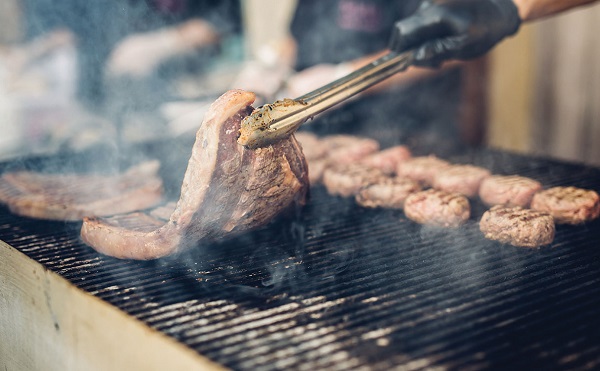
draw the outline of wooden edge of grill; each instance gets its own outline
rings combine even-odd
[[[204,370],[223,370],[222,366],[216,364],[173,339],[139,321],[106,302],[87,293],[4,242],[0,240],[0,314],[0,332],[4,341],[0,341],[0,359],[6,369],[58,369],[62,370],[81,369],[98,370],[121,369],[158,370],[172,369],[179,370],[199,369]]]

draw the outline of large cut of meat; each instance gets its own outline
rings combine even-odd
[[[166,222],[156,214],[138,213],[104,219],[96,218],[85,218],[81,232],[82,239],[99,252],[120,258],[151,259],[162,257],[196,244],[201,240],[212,240],[234,235],[266,224],[285,209],[296,204],[304,204],[309,185],[306,162],[300,146],[293,136],[273,145],[255,150],[247,149],[237,143],[241,120],[252,112],[255,94],[240,90],[233,90],[225,93],[211,105],[197,134],[183,182],[180,197],[174,210]]]
[[[0,178],[0,202],[6,204],[13,213],[24,216],[41,219],[74,221],[79,220],[86,216],[105,216],[135,211],[152,207],[159,203],[162,197],[162,181],[157,173],[160,165],[158,161],[148,161],[132,167],[124,173],[116,175],[70,174],[54,174],[26,171],[6,172]]]

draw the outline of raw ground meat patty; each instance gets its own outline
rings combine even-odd
[[[534,194],[542,189],[542,184],[539,182],[530,178],[514,175],[505,176],[501,175],[493,175],[484,179],[481,183],[479,191],[479,196],[483,203],[489,206],[499,205],[510,206],[520,206],[525,208],[529,207]]]
[[[378,207],[399,209],[403,208],[406,198],[411,194],[421,190],[420,185],[416,182],[407,178],[391,177],[383,177],[362,187],[356,197],[356,202],[363,207],[369,207],[373,208]]]
[[[396,172],[398,176],[410,178],[421,183],[426,186],[430,186],[433,182],[435,175],[442,170],[450,166],[450,163],[444,160],[437,158],[436,156],[430,155],[430,156],[415,157],[399,163]]]
[[[327,148],[327,156],[332,165],[339,164],[350,164],[358,162],[367,156],[378,151],[379,149],[379,143],[373,139],[362,137],[347,135],[330,135],[322,138],[321,141]]]
[[[483,213],[480,223],[480,229],[486,238],[520,247],[536,247],[550,244],[553,241],[555,233],[555,226],[554,221],[551,215],[547,213],[518,207],[506,207],[498,205]]]
[[[411,152],[406,146],[398,145],[372,154],[364,158],[361,162],[362,164],[378,168],[390,175],[395,174],[397,168],[400,163],[411,158]]]
[[[443,169],[435,175],[433,182],[433,187],[451,193],[459,193],[471,198],[476,196],[478,194],[481,182],[487,177],[491,175],[490,171],[484,168],[471,165],[453,165]]]
[[[345,197],[353,196],[357,194],[363,185],[376,181],[387,176],[379,169],[357,164],[339,164],[337,165],[326,168],[323,174],[323,182],[329,194],[334,195],[339,195]]]
[[[414,193],[407,197],[404,204],[404,213],[410,219],[418,223],[444,227],[457,227],[463,224],[470,217],[470,205],[468,199],[462,195],[454,193],[448,193],[443,191],[432,189]]]
[[[537,210],[547,212],[553,216],[556,223],[561,224],[580,224],[594,219],[598,217],[600,213],[600,197],[595,191],[572,187],[553,187],[535,194],[531,203],[531,208]]]

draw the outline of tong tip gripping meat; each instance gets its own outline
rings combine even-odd
[[[254,149],[270,145],[293,134],[302,124],[319,113],[347,99],[377,83],[391,76],[408,68],[414,62],[414,52],[410,50],[402,53],[391,52],[348,75],[295,99],[285,99],[259,107],[242,121],[237,143],[250,149]]]
[[[295,130],[309,118],[297,114],[308,106],[306,103],[300,100],[295,100],[286,98],[275,102],[258,107],[248,116],[243,119],[241,125],[238,138],[238,143],[250,149],[254,149],[273,144],[292,135]],[[274,124],[282,119],[286,119],[287,124],[290,120],[294,121],[283,126]]]

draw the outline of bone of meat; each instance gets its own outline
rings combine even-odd
[[[481,182],[487,177],[491,175],[489,170],[479,167],[471,165],[453,165],[441,170],[435,175],[433,181],[433,187],[451,193],[459,193],[471,198],[474,197],[478,194]]]
[[[51,174],[27,171],[10,172],[4,173],[0,179],[0,202],[5,203],[13,213],[27,217],[52,220],[77,221],[86,216],[106,216],[135,211],[153,207],[162,200],[162,180],[157,174],[160,163],[154,160],[142,163],[132,167],[122,174],[114,175],[80,174]]]
[[[241,120],[251,112],[255,94],[240,90],[233,90],[225,93],[211,105],[197,134],[183,182],[180,198],[167,223],[156,217],[138,214],[105,219],[85,218],[81,232],[82,239],[99,252],[120,258],[151,259],[162,257],[195,245],[200,241],[209,241],[234,235],[264,225],[284,210],[296,204],[304,204],[308,189],[307,166],[299,144],[293,136],[267,147],[251,150],[245,148],[236,142]]]
[[[483,213],[480,223],[480,229],[486,238],[515,246],[524,247],[536,247],[550,244],[553,241],[555,233],[555,226],[554,221],[551,215],[547,213],[528,209],[524,209],[518,206],[514,207],[506,207],[498,205]]]
[[[372,166],[380,169],[389,175],[395,174],[397,168],[400,163],[405,161],[412,157],[410,150],[406,146],[399,145],[371,154],[359,162],[368,166]]]
[[[403,209],[405,200],[412,193],[422,190],[418,182],[405,178],[395,177],[381,177],[363,186],[355,198],[356,202],[360,205],[364,207],[376,208],[377,207],[399,209]]]
[[[561,224],[581,224],[592,220],[596,218],[600,215],[600,197],[595,191],[572,187],[553,187],[535,194],[531,203],[531,208],[537,210],[547,212],[553,216],[556,223]]]
[[[531,201],[535,193],[542,189],[542,184],[537,181],[530,178],[514,175],[505,176],[501,175],[492,175],[481,182],[479,193],[479,197],[487,206],[502,205],[511,207],[518,206],[525,208],[529,207]]]
[[[418,223],[442,227],[458,227],[468,220],[470,216],[470,205],[468,199],[462,195],[455,193],[450,193],[433,189],[429,189],[424,191],[413,193],[406,198],[404,205],[404,211],[406,216],[410,219]]]

